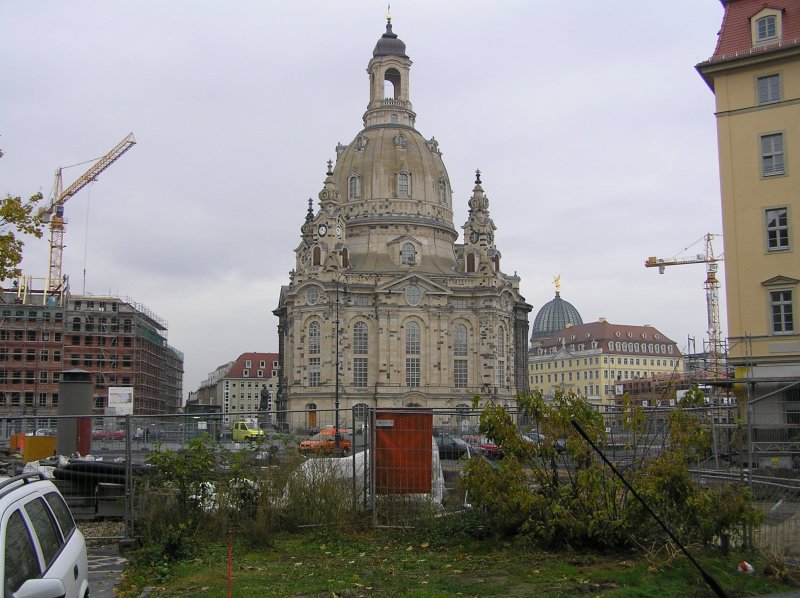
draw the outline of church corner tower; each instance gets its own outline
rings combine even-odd
[[[452,189],[438,140],[418,133],[409,90],[411,62],[389,19],[367,65],[369,96],[361,130],[347,143],[335,147],[335,161],[329,163],[317,206],[309,199],[289,283],[282,288],[277,309],[281,376],[277,399],[278,411],[305,411],[308,427],[319,425],[317,412],[338,406],[347,417],[352,408],[440,407],[453,409],[469,405],[474,395],[508,404],[528,388],[527,364],[528,306],[519,291],[519,276],[503,274],[492,221],[478,170],[461,245],[453,221]]]

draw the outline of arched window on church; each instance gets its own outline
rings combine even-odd
[[[343,268],[349,268],[350,264],[349,263],[349,251],[347,247],[344,247],[341,252],[341,264]]]
[[[353,351],[354,355],[353,362],[353,387],[366,388],[368,383],[368,346],[368,326],[364,321],[355,322],[353,329]]]
[[[448,203],[447,202],[448,196],[448,187],[446,179],[442,178],[438,180],[438,189],[439,201],[444,204]]]
[[[410,173],[402,172],[397,174],[397,195],[400,197],[410,197]]]
[[[354,325],[353,332],[353,354],[368,354],[368,328],[366,322],[360,321]]]
[[[317,321],[313,321],[309,324],[308,331],[308,350],[309,354],[320,354],[320,323]]]
[[[471,252],[466,255],[466,271],[469,273],[474,273],[476,268],[475,257],[474,253]]]
[[[399,71],[395,68],[388,68],[384,74],[384,98],[389,99],[396,99],[400,93],[401,83],[401,76]]]
[[[355,199],[359,197],[360,193],[360,176],[356,174],[352,174],[348,179],[348,199]]]
[[[468,385],[468,361],[466,358],[468,354],[468,340],[467,327],[461,323],[456,323],[453,327],[453,383],[456,388],[466,388]]]
[[[506,337],[505,330],[502,325],[498,327],[497,336],[497,354],[498,358],[497,365],[497,385],[503,389],[506,385],[505,362],[506,352]]]
[[[405,352],[406,356],[406,385],[409,387],[420,387],[420,327],[418,323],[411,321],[406,324]]]
[[[317,246],[313,248],[312,255],[312,265],[315,266],[320,266],[321,264],[321,248]]]
[[[402,245],[400,255],[401,260],[401,264],[406,265],[412,265],[416,263],[416,249],[413,243],[407,242]]]
[[[454,356],[467,356],[468,352],[468,337],[466,324],[458,323],[453,326],[453,352]]]
[[[312,321],[308,327],[308,351],[309,355],[308,362],[308,382],[310,387],[318,387],[320,384],[320,329],[320,323],[317,321]]]

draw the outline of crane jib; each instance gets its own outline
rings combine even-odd
[[[132,132],[106,154],[100,158],[65,190],[62,191],[62,168],[57,169],[53,198],[47,208],[39,211],[39,216],[44,218],[50,222],[50,249],[48,274],[45,287],[49,293],[57,291],[62,282],[62,263],[64,224],[63,215],[63,205],[66,201],[99,176],[104,171],[136,143]]]

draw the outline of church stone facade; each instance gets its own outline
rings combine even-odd
[[[309,204],[288,285],[282,287],[277,309],[281,373],[276,402],[279,420],[286,411],[306,411],[308,425],[317,425],[315,412],[339,405],[343,413],[354,407],[395,407],[452,408],[468,405],[475,395],[510,405],[519,392],[527,390],[528,305],[519,292],[520,277],[504,274],[487,198],[477,171],[462,242],[453,223],[451,185],[436,138],[425,139],[417,130],[409,92],[410,61],[389,20],[368,64],[369,98],[362,129],[348,145],[337,144],[335,165],[330,161],[317,207]]]

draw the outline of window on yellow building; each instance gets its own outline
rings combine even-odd
[[[782,175],[785,173],[784,160],[784,154],[783,133],[773,133],[760,136],[761,152],[762,176],[766,177]]]
[[[775,334],[791,334],[795,331],[793,311],[793,295],[791,290],[779,290],[777,291],[770,291],[770,298],[772,317],[772,332]]]
[[[789,238],[788,209],[785,207],[779,207],[765,210],[767,245],[768,252],[785,251],[789,249]]]
[[[780,74],[772,74],[757,78],[757,100],[759,105],[777,102],[780,101]]]

